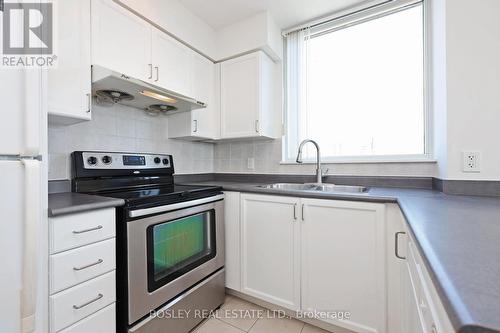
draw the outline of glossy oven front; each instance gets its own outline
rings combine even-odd
[[[223,195],[213,197],[218,200],[132,220],[127,223],[127,256],[128,298],[128,325],[132,324],[166,303],[219,270],[224,267],[224,216]]]

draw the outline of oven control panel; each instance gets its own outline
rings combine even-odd
[[[82,152],[83,169],[105,169],[109,170],[132,169],[153,169],[172,168],[172,155],[135,153],[97,152]]]

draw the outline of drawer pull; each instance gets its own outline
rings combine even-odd
[[[73,231],[74,234],[80,234],[93,231],[99,230],[103,228],[103,226],[102,225],[98,225],[98,226],[93,228],[82,230],[77,231]]]
[[[77,310],[87,306],[97,301],[102,298],[103,298],[103,294],[99,293],[98,296],[91,300],[81,305],[73,305],[73,308]]]
[[[99,259],[99,260],[95,262],[84,266],[78,267],[73,267],[73,270],[78,271],[83,270],[90,267],[103,263],[103,259]]]

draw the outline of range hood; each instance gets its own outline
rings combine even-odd
[[[120,104],[129,106],[148,111],[152,114],[157,114],[161,112],[169,114],[184,112],[207,107],[207,104],[194,99],[154,85],[150,83],[95,65],[92,65],[92,90],[93,96],[97,96],[97,104]]]

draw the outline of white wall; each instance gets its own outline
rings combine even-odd
[[[147,152],[173,154],[176,174],[195,173],[213,173],[213,163],[214,149],[213,144],[188,142],[177,140],[167,139],[168,118],[163,116],[151,117],[141,110],[129,107],[118,105],[109,108],[93,105],[92,120],[74,125],[62,127],[49,126],[48,138],[49,162],[49,179],[71,179],[70,166],[70,153],[77,150],[92,150],[138,152]]]
[[[463,0],[433,0],[432,5],[432,19],[433,41],[432,45],[433,77],[434,147],[435,155],[439,162],[438,176],[443,179],[500,180],[500,140],[498,136],[500,120],[500,23],[497,16],[500,11],[500,2],[496,0],[471,1]],[[462,169],[462,155],[463,151],[477,151],[481,153],[481,173],[465,173]]]
[[[186,43],[204,55],[212,59],[216,59],[217,55],[216,36],[215,30],[181,4],[178,0],[115,0],[149,20],[155,23],[175,37]]]
[[[500,180],[500,175],[500,22],[498,15],[500,11],[500,0],[490,0],[472,1],[466,0],[448,0],[446,8],[447,88],[447,137],[448,155],[445,178],[450,179],[467,179]],[[481,151],[481,173],[462,173],[462,154],[464,150]]]

